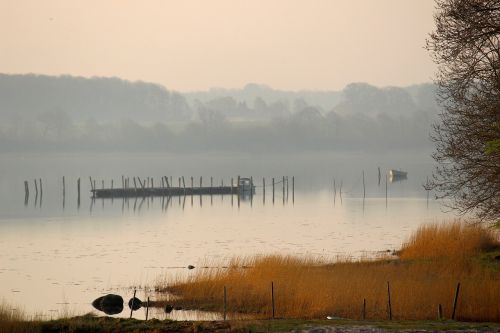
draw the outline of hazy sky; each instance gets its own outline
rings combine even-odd
[[[183,91],[202,90],[212,87],[238,88],[249,82],[262,83],[281,89],[340,89],[350,82],[363,81],[376,85],[405,85],[430,81],[436,68],[423,48],[427,35],[433,28],[434,0],[221,0],[178,1],[162,0],[0,0],[0,73],[14,73],[67,74],[81,76],[117,76],[125,79],[157,82],[171,89]]]

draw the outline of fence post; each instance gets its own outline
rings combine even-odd
[[[392,320],[392,313],[391,300],[390,285],[389,281],[387,281],[387,285],[388,301],[388,306],[389,316],[389,320]]]
[[[227,293],[226,286],[224,286],[224,301],[223,299],[224,303],[223,306],[224,310],[223,315],[223,320],[226,321],[227,311]]]
[[[453,303],[453,309],[451,319],[454,320],[455,318],[456,308],[458,300],[459,293],[460,287],[460,282],[458,282],[456,289],[456,290]]]
[[[271,282],[271,289],[272,305],[272,319],[275,319],[275,306],[274,289],[274,284],[275,283]]]
[[[362,318],[364,321],[366,318],[366,300],[364,297],[363,302]]]

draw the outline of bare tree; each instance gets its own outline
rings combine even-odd
[[[427,49],[432,53],[434,60],[438,65],[437,83],[439,100],[443,107],[440,123],[435,125],[432,138],[436,145],[436,150],[433,156],[438,163],[432,184],[440,197],[453,198],[450,206],[462,213],[471,213],[483,221],[492,221],[500,218],[500,151],[499,147],[500,133],[500,0],[436,0],[437,10],[435,17],[436,29],[427,41]]]

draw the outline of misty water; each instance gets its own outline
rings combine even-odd
[[[286,254],[320,257],[331,261],[340,256],[375,256],[382,251],[397,249],[408,235],[423,223],[447,220],[455,216],[445,212],[440,202],[428,197],[422,185],[432,173],[432,161],[426,152],[384,154],[316,152],[312,153],[267,155],[230,153],[184,154],[55,153],[33,154],[4,153],[0,155],[0,294],[4,300],[29,314],[39,314],[48,318],[69,314],[98,313],[90,304],[94,299],[106,293],[120,293],[127,302],[136,287],[141,300],[158,298],[153,291],[155,283],[164,278],[170,279],[181,278],[207,268],[223,264],[233,257],[269,254]],[[100,189],[103,179],[107,188],[113,178],[115,187],[121,186],[121,175],[128,177],[153,177],[157,185],[161,176],[172,176],[175,186],[179,176],[185,176],[189,186],[192,175],[197,186],[201,175],[206,186],[212,177],[216,185],[229,183],[238,176],[252,176],[257,187],[254,199],[243,199],[238,207],[237,197],[216,195],[163,198],[91,199],[89,177],[93,177]],[[199,319],[197,311],[175,311],[168,316],[159,308],[150,313],[157,318]],[[386,201],[385,175],[390,168],[408,171],[408,180],[388,184]],[[277,184],[273,203],[271,181],[272,176],[279,182],[282,176],[290,176],[289,194],[283,198],[282,185]],[[43,180],[43,196],[35,198],[34,178]],[[78,207],[76,183],[79,176],[82,182],[81,201]],[[29,181],[30,197],[25,203],[24,180]],[[335,178],[338,192],[342,182],[342,196],[334,196],[333,183]],[[66,197],[62,196],[62,175],[66,182]],[[365,174],[366,197],[363,201],[363,170]],[[144,318],[144,310],[133,313],[135,318]],[[263,197],[262,177],[266,178],[266,193]],[[295,176],[295,193],[291,188],[291,176]],[[204,318],[218,318],[218,314],[204,314]],[[382,180],[378,183],[378,167],[382,170]],[[126,306],[120,316],[129,316]],[[196,269],[188,270],[187,265],[194,265]]]

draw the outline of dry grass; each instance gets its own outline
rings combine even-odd
[[[422,226],[403,244],[400,255],[401,259],[425,259],[442,257],[443,258],[456,258],[460,260],[466,259],[485,251],[498,247],[498,234],[494,229],[485,227],[478,224],[468,224],[458,221],[453,223],[443,224],[432,224]]]
[[[39,326],[32,321],[28,321],[26,315],[24,311],[18,307],[13,306],[4,301],[0,302],[0,333],[24,333],[39,332]]]
[[[494,231],[458,222],[453,224],[423,226],[405,243],[401,252],[402,259],[367,261],[345,261],[328,264],[313,258],[298,258],[278,255],[243,259],[234,259],[228,269],[204,270],[186,280],[179,281],[159,287],[181,297],[175,302],[183,306],[216,310],[222,310],[223,288],[227,286],[228,298],[228,311],[234,312],[255,313],[257,317],[271,317],[271,280],[274,284],[276,316],[283,318],[323,318],[329,315],[357,319],[361,319],[363,299],[366,299],[366,319],[387,319],[387,282],[390,282],[393,319],[436,319],[438,304],[443,306],[445,317],[450,318],[454,293],[457,282],[462,283],[456,319],[480,321],[500,321],[500,273],[481,264],[477,257],[480,251],[499,245]]]

